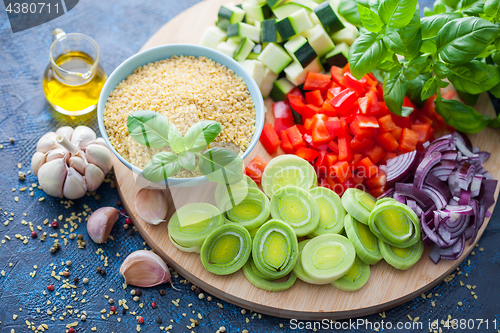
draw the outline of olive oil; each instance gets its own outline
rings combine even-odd
[[[96,108],[100,93],[107,77],[99,63],[93,71],[94,59],[87,54],[79,51],[70,51],[59,56],[54,62],[57,67],[57,72],[51,64],[46,68],[43,78],[43,87],[45,95],[48,101],[57,111],[70,115],[76,115],[85,113],[91,111]],[[57,73],[65,71],[76,75],[79,79],[69,81]]]

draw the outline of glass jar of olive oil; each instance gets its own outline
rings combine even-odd
[[[45,95],[48,101],[55,110],[61,113],[73,116],[85,114],[92,111],[96,108],[100,93],[107,77],[103,69],[99,63],[100,57],[99,47],[92,38],[82,34],[76,33],[65,34],[61,29],[55,29],[53,35],[54,40],[50,50],[50,62],[44,73],[43,80],[43,87]]]

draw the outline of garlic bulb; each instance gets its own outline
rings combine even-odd
[[[95,191],[102,183],[106,174],[112,169],[112,155],[102,138],[97,138],[93,130],[85,126],[79,126],[74,129],[67,126],[59,128],[56,132],[49,132],[42,136],[37,143],[37,151],[32,158],[31,167],[34,174],[38,176],[40,185],[47,194],[58,197],[65,197],[72,200],[83,197],[87,191]]]
[[[156,254],[150,251],[142,250],[134,252],[127,257],[120,268],[120,273],[125,279],[125,283],[128,284],[140,287],[150,287],[171,281],[171,279],[168,267],[162,259]]]
[[[154,189],[140,189],[136,196],[135,206],[137,213],[141,219],[148,223],[152,224],[157,225],[162,222],[164,222],[168,211],[168,204],[167,199],[165,195],[162,190]]]
[[[106,243],[111,231],[111,230],[118,219],[120,214],[118,210],[112,207],[102,207],[92,213],[87,223],[87,231],[92,240],[96,243]]]

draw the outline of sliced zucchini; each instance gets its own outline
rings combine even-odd
[[[260,87],[260,91],[264,99],[268,98],[271,91],[273,88],[273,83],[278,79],[279,75],[275,73],[269,68],[266,67],[262,80]]]
[[[257,60],[247,60],[249,59],[239,62],[252,77],[260,88],[263,79],[265,72],[265,67],[263,63]]]
[[[227,37],[226,32],[219,28],[215,26],[211,26],[205,30],[202,35],[200,45],[214,49],[216,49],[218,44],[227,39]]]
[[[263,43],[270,43],[277,42],[278,40],[278,35],[277,30],[275,25],[276,21],[275,19],[270,19],[268,20],[264,20],[261,25],[260,40]]]
[[[335,46],[330,37],[325,30],[322,25],[317,25],[312,28],[302,33],[302,35],[306,38],[313,49],[318,56],[322,57],[334,49]]]
[[[293,59],[290,57],[283,47],[275,43],[269,43],[260,54],[257,59],[262,62],[265,66],[269,68],[274,72],[280,74],[283,70],[283,69],[291,63]]]
[[[238,7],[232,3],[227,4],[222,6],[219,10],[218,15],[217,26],[223,30],[227,30],[230,25],[237,23],[242,22],[245,16],[245,11],[241,8]]]
[[[266,0],[245,0],[246,3],[249,3],[255,5],[261,5],[266,4]]]
[[[347,22],[344,22],[345,28],[330,35],[331,38],[334,43],[337,44],[344,42],[350,46],[358,36],[359,34],[358,29],[353,25]]]
[[[234,54],[234,59],[238,61],[242,61],[245,60],[252,51],[255,45],[256,44],[249,39],[248,38],[244,38],[239,45],[237,49]]]
[[[308,7],[304,5],[296,3],[297,2],[290,2],[277,7],[272,10],[277,19],[279,20],[283,19],[300,10],[300,9],[304,9],[309,12],[313,11]]]
[[[273,85],[273,89],[271,90],[270,97],[275,101],[282,101],[284,100],[286,95],[295,87],[289,80],[285,78],[278,79],[280,80],[275,81]]]
[[[267,4],[259,5],[255,5],[248,3],[243,3],[243,5],[242,6],[246,14],[246,17],[247,21],[261,22],[265,20],[267,18],[271,16],[271,11],[268,5]]]
[[[230,57],[233,58],[234,54],[238,47],[238,45],[236,42],[232,41],[225,41],[220,43],[217,46],[217,51],[218,51],[225,54]]]
[[[295,36],[296,33],[292,25],[289,17],[287,17],[283,19],[276,22],[275,25],[276,28],[283,40],[287,40],[294,36]]]
[[[258,43],[260,40],[260,29],[256,27],[249,24],[243,23],[240,23],[242,22],[230,25],[227,29],[227,36],[230,37],[239,37],[243,38],[246,37],[253,41],[254,42]]]
[[[266,0],[267,3],[270,8],[273,9],[282,4],[288,1],[289,0]]]
[[[295,34],[299,34],[304,31],[311,29],[313,25],[306,10],[307,9],[302,8],[288,17],[293,29],[295,32]]]
[[[332,66],[343,67],[347,64],[348,60],[349,46],[345,43],[341,43],[337,45],[336,45],[334,49],[325,56],[325,61],[328,65],[330,67]]]
[[[297,86],[303,84],[306,78],[307,72],[311,72],[320,73],[323,69],[319,59],[320,58],[316,58],[305,68],[302,67],[300,63],[295,61],[290,65],[286,68],[284,70],[286,74],[287,79],[292,83]]]
[[[307,67],[313,60],[317,58],[317,55],[314,50],[306,39],[299,35],[294,37],[284,44],[284,47],[292,57],[296,61],[300,63],[302,67]]]
[[[315,8],[314,11],[319,20],[324,28],[331,33],[339,31],[345,28],[344,24],[343,24],[338,15],[334,10],[328,1],[324,1],[324,2]]]

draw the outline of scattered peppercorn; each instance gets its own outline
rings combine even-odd
[[[135,230],[133,229],[131,229],[128,231],[129,235],[134,235],[135,234]]]
[[[123,227],[126,231],[129,227],[129,225],[128,224],[124,224]]]
[[[68,331],[68,333],[75,333],[75,329],[73,328],[69,328]]]
[[[83,315],[80,317],[81,321],[85,321],[87,319],[86,315]]]
[[[161,318],[158,318],[157,321],[158,324],[162,324],[162,322],[163,322]]]
[[[102,268],[101,267],[97,267],[96,269],[97,273],[99,273],[100,274],[102,270]]]
[[[13,138],[9,138],[10,143],[13,144],[15,143],[15,139]]]
[[[116,207],[117,205],[118,207],[122,205],[122,202],[121,201],[117,201],[116,203]]]
[[[54,291],[54,286],[52,285],[48,285],[47,288],[49,291]]]
[[[64,271],[63,274],[63,276],[68,277],[70,274],[70,272],[68,271]]]
[[[159,292],[161,296],[165,296],[166,295],[166,291],[162,289],[162,290],[159,291]]]
[[[126,213],[125,209],[121,209],[120,212],[121,214],[126,215]]]
[[[122,309],[122,313],[124,316],[127,312],[127,311],[124,307],[124,309]]]
[[[79,283],[79,278],[77,277],[74,278],[74,283]]]
[[[127,217],[126,219],[125,217],[125,223],[129,225],[133,223],[132,222],[131,219]]]
[[[69,266],[73,265],[72,264],[72,261],[68,260],[67,262],[66,260],[66,265]]]
[[[54,228],[58,228],[59,226],[57,221],[53,221],[51,224],[52,227]]]
[[[196,288],[195,291],[196,294],[200,294],[201,293],[201,289],[200,288]]]
[[[84,284],[87,284],[89,282],[88,278],[84,278],[83,281]]]
[[[31,237],[33,238],[37,238],[37,232],[36,231],[32,231],[31,233]]]
[[[139,324],[143,324],[144,322],[144,318],[141,316],[139,316],[138,319],[137,318]]]
[[[106,270],[102,269],[100,269],[102,270],[98,273],[102,276],[106,275]]]
[[[57,250],[53,247],[51,247],[50,250],[51,253],[55,253]]]
[[[82,234],[78,234],[77,237],[78,240],[83,240],[83,235]]]
[[[110,311],[114,312],[118,311],[117,310],[116,306],[111,306],[110,309]]]
[[[210,301],[208,302],[212,301],[212,297],[211,296],[207,296],[207,301]]]
[[[137,296],[141,296],[142,294],[142,290],[140,289],[136,289],[136,294]]]
[[[153,309],[156,309],[157,308],[157,304],[154,302],[152,302],[151,305]]]
[[[109,304],[113,304],[114,302],[114,301],[111,297],[108,301]]]

